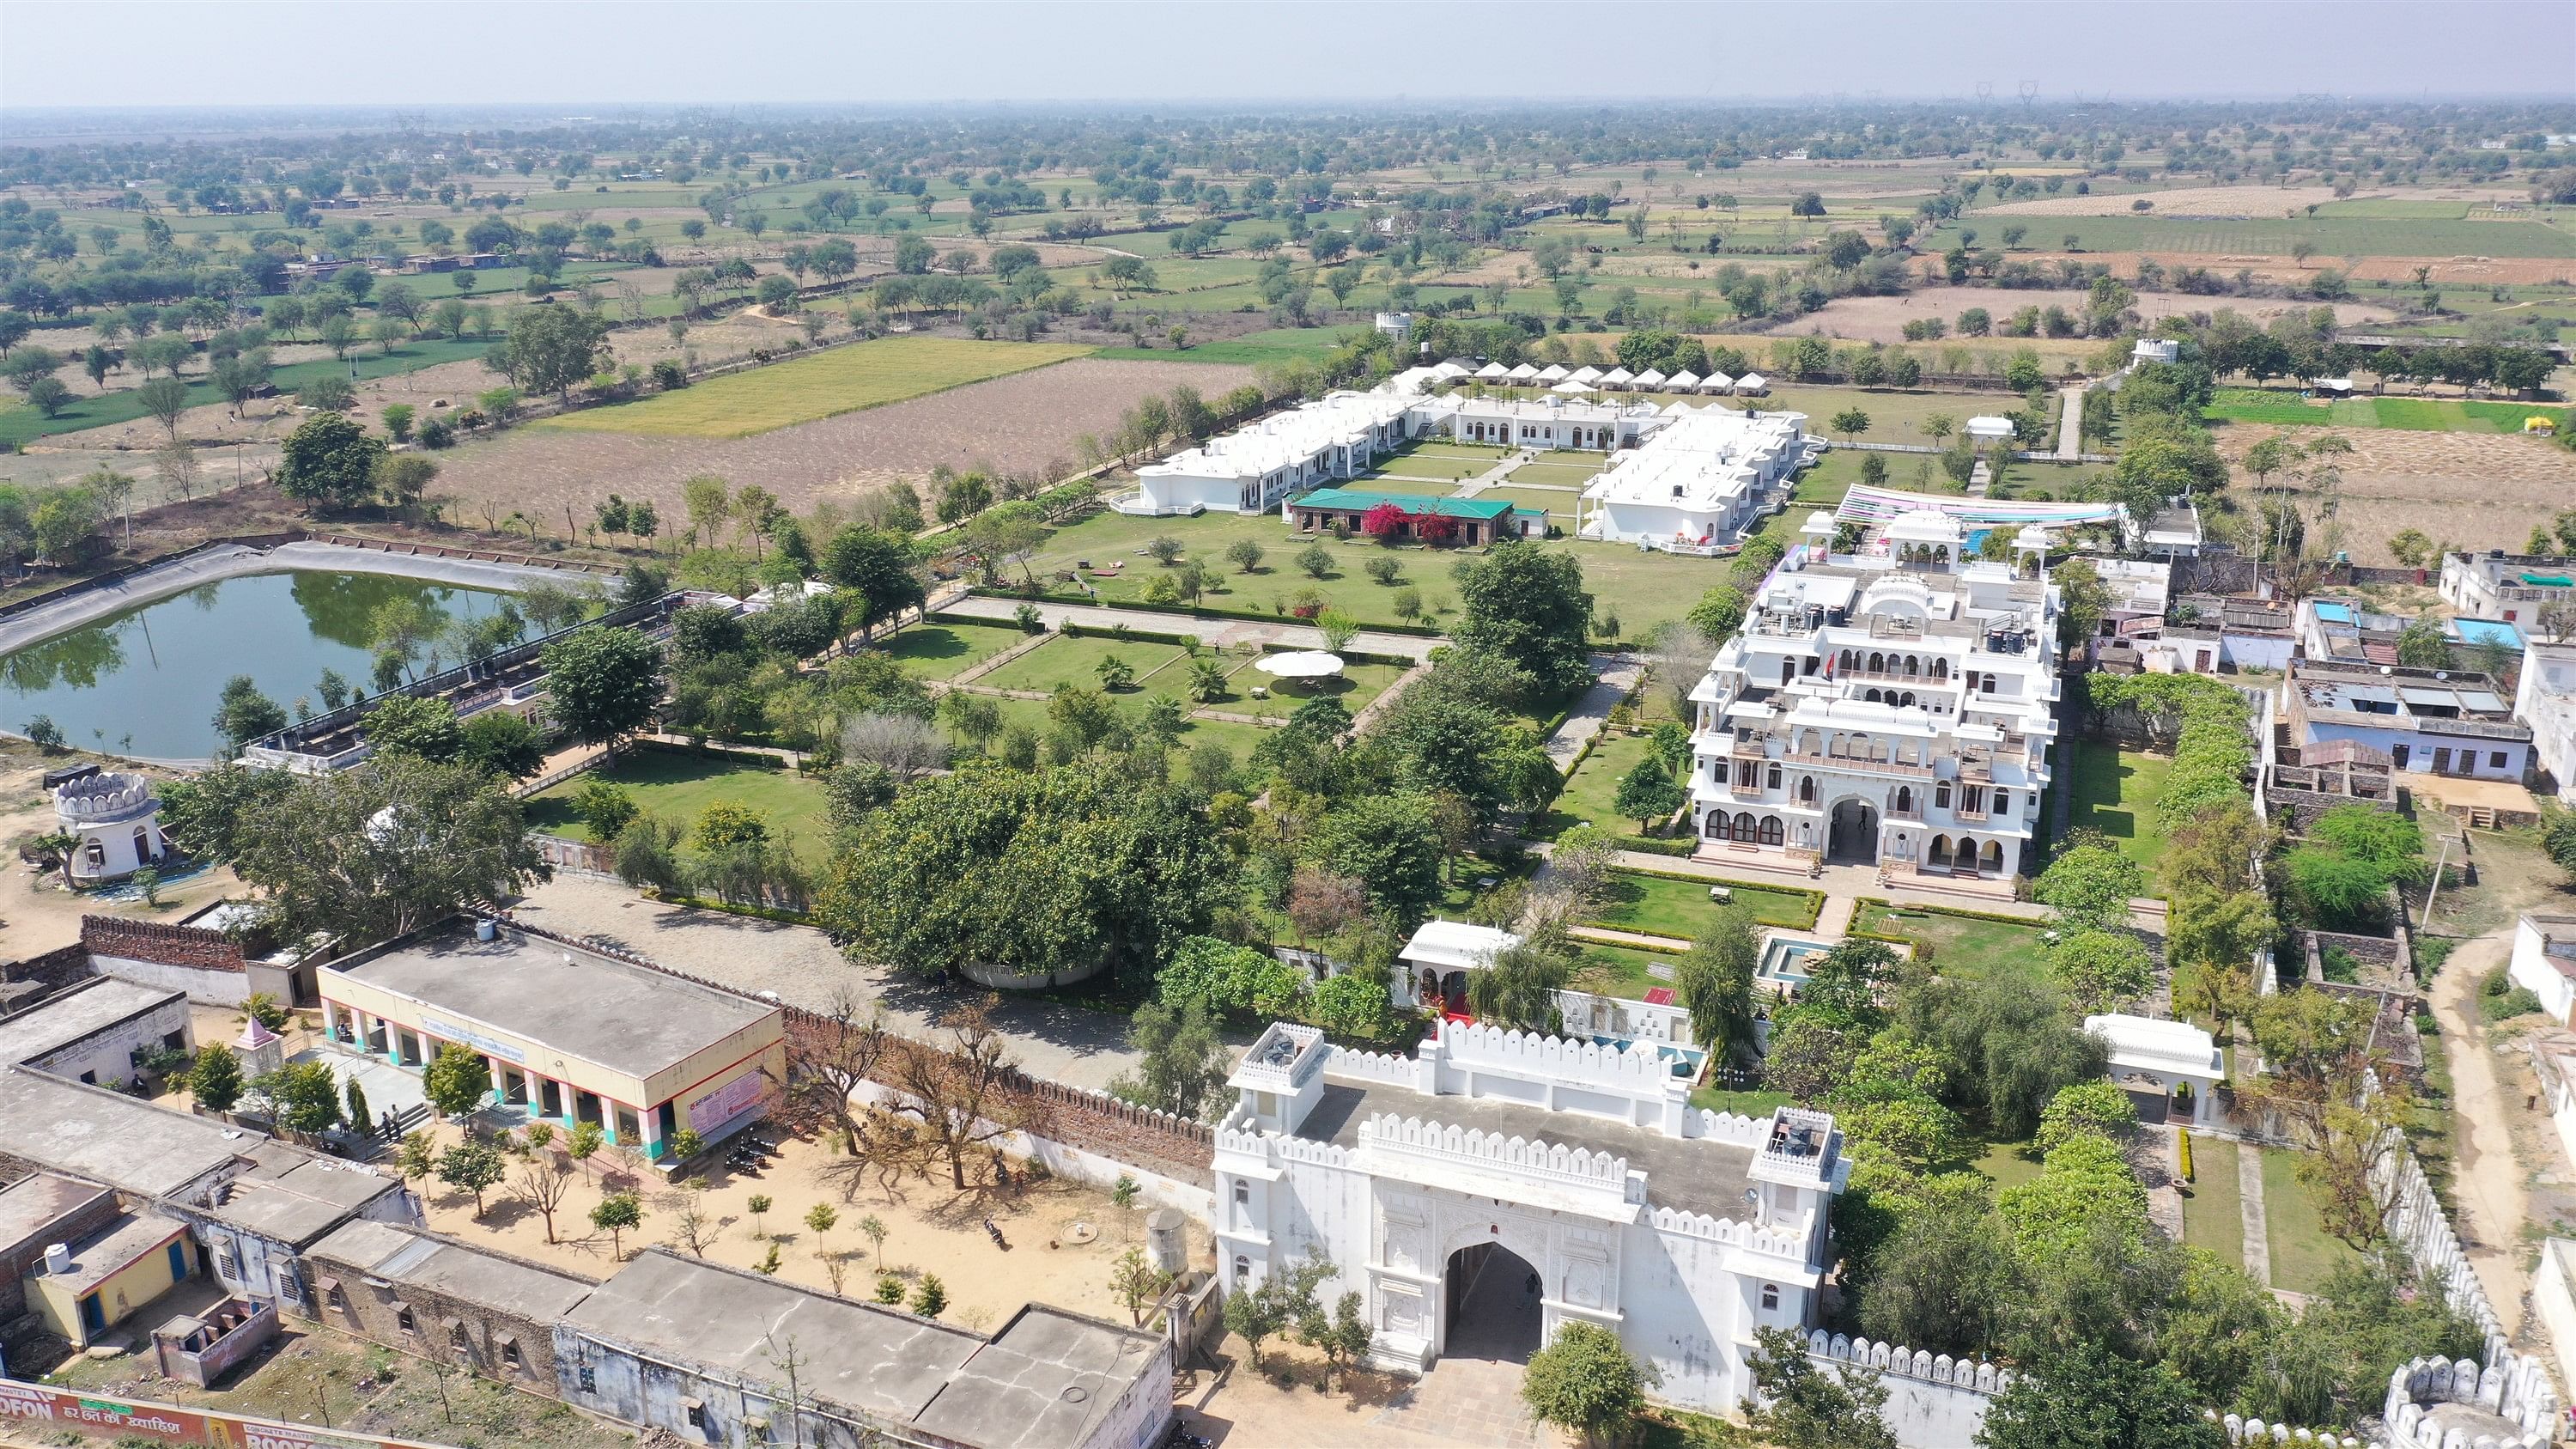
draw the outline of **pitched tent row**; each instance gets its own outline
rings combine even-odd
[[[1633,374],[1622,366],[1604,370],[1591,364],[1569,370],[1559,363],[1540,368],[1527,363],[1509,367],[1494,361],[1472,370],[1455,361],[1440,364],[1437,370],[1444,380],[1468,379],[1505,385],[1545,387],[1565,395],[1600,390],[1630,390],[1711,395],[1762,395],[1768,392],[1768,380],[1753,372],[1736,379],[1716,369],[1703,377],[1686,369],[1668,375],[1654,368]]]

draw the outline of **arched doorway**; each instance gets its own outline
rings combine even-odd
[[[1875,863],[1878,857],[1879,812],[1873,805],[1857,798],[1846,798],[1833,806],[1829,819],[1828,854],[1833,859]]]
[[[1497,1241],[1472,1243],[1448,1257],[1443,1277],[1448,1326],[1443,1356],[1524,1361],[1542,1345],[1542,1281],[1536,1268]]]

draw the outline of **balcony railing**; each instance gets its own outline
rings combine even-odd
[[[1885,812],[1887,819],[1920,823],[1924,820],[1923,810],[1918,806],[1910,807],[1897,807],[1891,806]]]
[[[1888,760],[1809,753],[1794,753],[1781,757],[1783,766],[1797,765],[1923,778],[1929,778],[1933,773],[1930,767]]]
[[[1984,822],[1990,818],[1987,808],[1983,806],[1972,806],[1963,803],[1954,807],[1951,812],[1954,818],[1967,821]]]

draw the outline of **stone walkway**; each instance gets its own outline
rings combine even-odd
[[[1535,460],[1536,452],[1525,448],[1514,451],[1484,473],[1470,478],[1458,480],[1458,487],[1452,496],[1462,499],[1473,498],[1489,487],[1502,485],[1508,482],[1509,474],[1519,466]]]
[[[2063,406],[2056,457],[2062,462],[2078,462],[2082,451],[2081,422],[2086,385],[2080,381],[2061,390]]]
[[[1570,772],[1584,745],[1601,731],[1611,710],[1636,688],[1643,669],[1636,661],[1609,656],[1594,656],[1597,679],[1545,743],[1546,755],[1561,774]]]
[[[1510,1449],[1533,1449],[1556,1440],[1534,1420],[1521,1393],[1524,1365],[1504,1360],[1444,1356],[1407,1392],[1400,1395],[1374,1418],[1372,1426],[1408,1430],[1447,1445],[1506,1446]]]
[[[2244,1245],[2242,1255],[2246,1272],[2267,1289],[2272,1285],[2268,1245],[2267,1217],[2263,1182],[2261,1149],[2251,1142],[2240,1141],[2238,1153],[2239,1184]]]

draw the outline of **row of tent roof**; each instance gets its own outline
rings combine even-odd
[[[1496,361],[1474,369],[1458,359],[1437,364],[1432,371],[1443,380],[1469,379],[1514,386],[1540,386],[1563,392],[1626,390],[1754,395],[1768,391],[1768,380],[1752,371],[1739,378],[1715,371],[1703,377],[1685,369],[1668,375],[1654,368],[1633,374],[1621,366],[1605,370],[1588,365],[1570,370],[1561,364],[1551,364],[1543,368],[1524,363],[1508,368]]]

